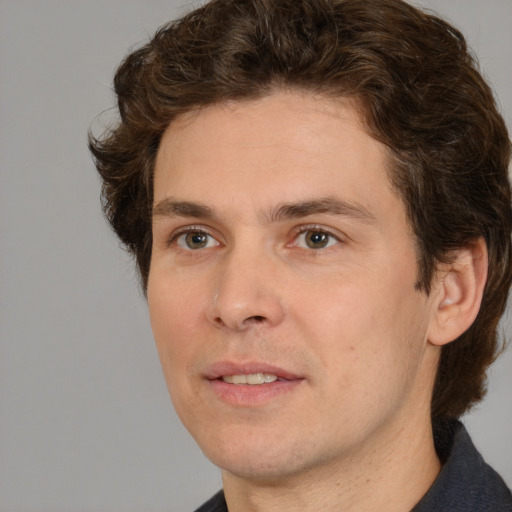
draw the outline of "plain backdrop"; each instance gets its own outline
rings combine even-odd
[[[91,125],[99,133],[115,101],[110,87],[114,69],[128,50],[142,43],[162,23],[191,7],[180,0],[0,0],[0,234],[0,512],[191,511],[221,486],[219,473],[203,456],[178,421],[170,404],[148,324],[146,304],[138,289],[133,266],[102,218],[99,202],[99,182],[86,147],[86,132]],[[482,68],[497,92],[508,125],[512,127],[512,0],[424,0],[422,4],[437,10],[462,29],[481,60]],[[495,366],[490,375],[488,399],[464,420],[486,459],[512,484],[512,356],[509,351]],[[510,339],[512,331],[510,319],[505,328]],[[96,116],[106,110],[100,122]]]

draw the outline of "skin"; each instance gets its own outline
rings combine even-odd
[[[418,273],[414,242],[401,199],[390,186],[386,172],[389,160],[385,147],[365,133],[353,104],[347,100],[334,100],[295,91],[277,91],[262,99],[211,106],[185,115],[171,124],[163,135],[155,167],[153,241],[148,298],[152,326],[169,391],[177,413],[208,458],[221,468],[229,512],[257,510],[409,511],[430,486],[441,468],[433,447],[430,423],[430,399],[441,345],[458,333],[445,331],[450,324],[444,304],[450,309],[463,293],[458,276],[435,280],[429,297],[415,288]],[[287,376],[278,383],[251,386],[222,383],[220,373],[254,373],[261,368]]]

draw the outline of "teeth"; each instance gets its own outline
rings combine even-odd
[[[222,381],[232,384],[241,384],[258,385],[267,383],[271,383],[277,380],[277,376],[271,374],[259,373],[254,374],[247,374],[226,376],[222,377]]]

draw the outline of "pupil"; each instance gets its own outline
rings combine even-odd
[[[187,245],[191,248],[201,248],[205,246],[206,244],[206,235],[202,233],[191,233],[187,235],[186,239]]]
[[[326,233],[318,232],[312,232],[307,236],[306,241],[307,239],[307,245],[311,248],[321,248],[327,245],[328,240],[328,236]]]

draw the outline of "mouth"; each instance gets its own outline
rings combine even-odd
[[[302,380],[301,376],[291,371],[267,363],[253,362],[237,363],[228,361],[216,362],[208,368],[205,374],[206,378],[211,381],[216,380],[221,380],[227,383],[232,384],[259,385],[272,383],[278,381],[287,381]]]
[[[276,381],[279,379],[276,375],[265,373],[252,373],[254,374],[249,374],[227,375],[222,377],[223,381],[230,384],[243,385],[258,385],[271,383]]]
[[[303,377],[284,369],[264,363],[253,363],[239,364],[228,362],[220,362],[211,366],[205,376],[216,396],[224,402],[235,406],[250,407],[266,404],[292,391],[305,380]]]

